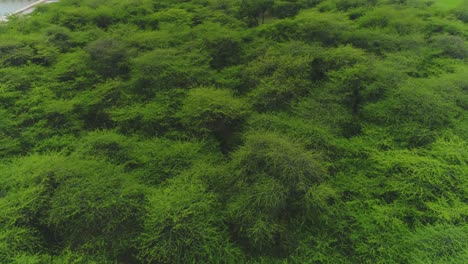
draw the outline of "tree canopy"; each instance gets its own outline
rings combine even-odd
[[[0,24],[0,263],[292,263],[465,263],[468,256],[468,120],[468,4],[466,0],[236,0],[126,0],[62,0],[54,4],[39,5],[31,15],[13,16]]]

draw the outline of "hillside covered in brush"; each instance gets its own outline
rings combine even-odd
[[[234,263],[334,263],[464,264],[468,257],[468,1],[378,0],[62,0],[58,3],[39,6],[31,15],[11,18],[0,27],[0,263],[44,264],[81,263]]]

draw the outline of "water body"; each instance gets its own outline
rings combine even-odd
[[[16,11],[33,3],[37,1],[38,0],[0,0],[0,17],[3,16],[7,15]]]

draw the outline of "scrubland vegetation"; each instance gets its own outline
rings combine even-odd
[[[31,16],[15,17],[0,26],[0,263],[369,263],[468,263],[468,241],[468,119],[468,2],[409,0],[193,0],[63,0],[55,4],[40,6]]]

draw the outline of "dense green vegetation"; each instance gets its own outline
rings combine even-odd
[[[432,5],[433,4],[438,7],[442,7],[446,9],[461,8],[461,5],[464,0],[445,0],[443,1],[433,1]]]
[[[30,16],[13,18],[0,25],[0,263],[416,263],[466,263],[468,256],[468,79],[468,1],[451,1],[451,6],[422,0],[126,0],[66,0],[40,7]]]

